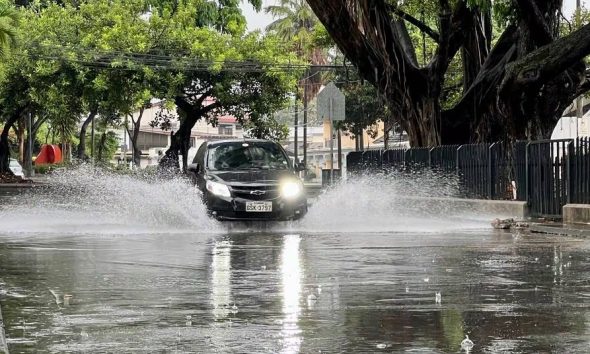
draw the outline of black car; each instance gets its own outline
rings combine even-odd
[[[206,142],[201,145],[192,163],[188,167],[188,171],[197,187],[202,191],[203,199],[210,214],[218,220],[297,220],[307,213],[307,201],[303,184],[296,173],[304,168],[301,164],[293,165],[282,147],[273,141],[248,139],[226,141]]]

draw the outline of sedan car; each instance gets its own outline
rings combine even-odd
[[[301,164],[293,164],[282,147],[274,141],[248,139],[211,142],[204,142],[198,150],[192,164],[187,167],[193,181],[202,193],[203,199],[211,216],[219,220],[297,220],[307,213],[307,201],[303,184],[296,173],[304,168]]]
[[[15,176],[23,178],[25,177],[22,166],[21,166],[17,160],[13,159],[9,159],[9,167]]]

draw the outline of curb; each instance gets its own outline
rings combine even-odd
[[[540,224],[531,224],[530,227],[530,231],[534,233],[541,233],[557,235],[565,236],[586,237],[590,238],[590,230],[587,230],[572,228],[562,225],[549,226]]]
[[[2,316],[1,305],[0,308],[0,353],[7,354],[9,354],[9,352],[5,334],[3,317]]]

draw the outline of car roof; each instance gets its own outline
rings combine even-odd
[[[279,144],[271,140],[259,139],[229,139],[227,140],[212,141],[208,142],[208,146],[211,147],[228,144],[243,143],[264,143]]]

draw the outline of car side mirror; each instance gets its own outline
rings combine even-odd
[[[298,163],[296,163],[295,166],[295,171],[298,172],[305,171],[306,167],[304,163],[302,162]]]
[[[199,164],[197,163],[191,163],[193,164],[189,164],[187,170],[196,174],[199,170]]]

